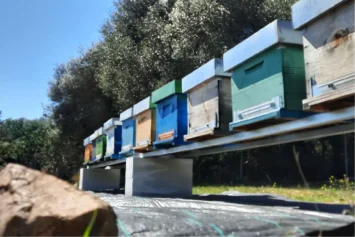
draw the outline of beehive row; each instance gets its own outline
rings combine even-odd
[[[153,92],[151,96],[138,103],[120,114],[120,119],[116,118],[110,120],[90,137],[84,140],[86,161],[104,158],[118,158],[130,155],[136,152],[144,152],[164,147],[175,146],[225,135],[235,132],[249,130],[304,117],[314,113],[354,105],[353,97],[355,76],[354,63],[354,0],[301,0],[292,7],[293,27],[291,22],[276,20],[225,53],[222,59],[213,59],[180,80],[175,80]]]

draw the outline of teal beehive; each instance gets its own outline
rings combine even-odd
[[[292,29],[292,22],[276,20],[224,54],[224,70],[232,73],[232,98],[233,120],[230,124],[230,130],[246,130],[279,122],[290,119],[295,119],[307,115],[302,109],[302,100],[306,97],[305,74],[302,41],[302,34]]]

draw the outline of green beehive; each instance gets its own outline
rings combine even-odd
[[[103,128],[99,128],[101,129],[98,129],[98,135],[99,135],[97,139],[96,140],[96,150],[95,148],[96,156],[96,160],[99,160],[105,157],[106,147],[106,136],[107,135],[103,134]]]
[[[299,118],[308,115],[302,109],[302,100],[306,97],[305,76],[304,62],[302,42],[302,35],[298,32],[292,29],[292,24],[289,22],[276,20],[224,54],[224,70],[232,73],[232,97],[233,121],[230,125],[230,130],[246,130],[257,127],[280,122],[286,120]]]

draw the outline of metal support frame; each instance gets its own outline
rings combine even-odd
[[[347,137],[344,133],[343,137],[344,147],[344,156],[345,168],[345,172],[346,176],[349,176],[349,172],[348,157],[348,146]]]
[[[354,132],[354,125],[353,121],[346,124],[343,122],[355,119],[355,107],[351,107],[340,110],[312,115],[301,119],[270,126],[250,131],[238,133],[224,137],[214,139],[171,148],[133,155],[134,158],[151,158],[155,157],[164,158],[186,158],[232,151],[242,150],[281,144],[314,139],[325,137],[345,134]],[[108,166],[123,164],[124,160],[119,160],[90,165],[91,168],[100,168]]]

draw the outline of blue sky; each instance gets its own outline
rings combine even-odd
[[[56,65],[65,62],[69,59],[78,55],[79,47],[87,48],[100,39],[99,29],[108,17],[113,8],[113,0],[0,0],[0,109],[3,115],[2,119],[24,117],[30,119],[42,117],[43,111],[43,106],[50,103],[47,97],[48,82],[52,77]]]

